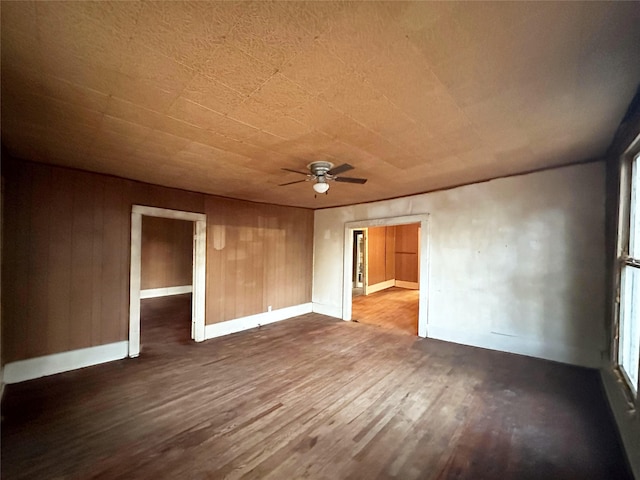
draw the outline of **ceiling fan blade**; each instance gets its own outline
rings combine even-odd
[[[290,172],[297,173],[305,175],[309,175],[309,172],[304,172],[287,168],[281,168],[282,170]]]
[[[279,186],[284,186],[299,183],[305,182],[308,180],[304,179],[306,180],[301,180],[285,183],[283,184],[279,184]]]
[[[363,178],[347,177],[336,177],[333,181],[340,182],[361,184],[367,183],[367,179]]]
[[[339,166],[335,167],[327,172],[326,173],[332,176],[335,176],[352,169],[354,169],[354,167],[346,163]]]

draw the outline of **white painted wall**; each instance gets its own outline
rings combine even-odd
[[[430,215],[429,237],[430,255],[428,286],[420,293],[427,296],[428,320],[427,333],[429,337],[593,367],[601,366],[602,351],[606,350],[604,294],[605,276],[604,239],[605,168],[602,161],[513,177],[437,192],[381,202],[315,211],[313,304],[315,311],[342,317],[344,224],[348,222],[426,213]]]

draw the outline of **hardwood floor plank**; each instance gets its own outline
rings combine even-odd
[[[49,478],[224,479],[403,479],[554,478],[627,479],[629,474],[596,371],[513,355],[423,339],[370,325],[346,322],[312,314],[197,344],[190,340],[190,295],[145,300],[142,306],[141,335],[143,346],[141,357],[92,367],[6,387],[2,410],[2,472],[5,479]]]
[[[399,332],[407,333],[416,336],[418,331],[419,290],[413,290],[396,287],[392,287],[369,295],[357,295],[352,298],[352,317],[353,321],[377,326]]]

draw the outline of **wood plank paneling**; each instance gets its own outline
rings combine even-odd
[[[123,258],[129,259],[122,242],[123,212],[122,206],[123,184],[116,179],[105,177],[105,185],[103,211],[103,244],[101,289],[102,293],[101,310],[101,343],[109,343],[124,339],[120,334],[120,324],[123,320],[121,311],[122,289],[128,287],[128,279],[122,275],[121,266]]]
[[[133,204],[163,208],[198,213],[204,213],[204,202],[206,195],[198,193],[177,189],[168,188],[134,181],[126,181],[127,185],[129,201]]]
[[[33,169],[21,169],[16,165],[6,161],[6,155],[3,159],[2,172],[3,176],[11,180],[5,182],[5,198],[3,204],[4,235],[3,242],[2,275],[2,305],[3,309],[2,340],[3,344],[2,349],[3,363],[18,358],[26,358],[27,354],[27,322],[25,318],[28,314],[29,270],[30,253],[28,248],[30,236],[31,189],[33,174]],[[11,315],[16,316],[13,322]]]
[[[382,227],[372,227],[368,228],[367,239],[367,264],[368,272],[367,285],[373,285],[395,279],[395,265],[396,261],[395,254],[395,226],[384,226]]]
[[[309,248],[313,243],[313,226],[309,224],[309,216],[306,210],[299,209],[293,211],[292,221],[289,224],[289,232],[287,236],[288,243],[287,250],[287,259],[286,264],[291,271],[287,274],[291,276],[293,289],[292,294],[292,299],[300,299],[311,298],[311,283],[303,280],[312,277],[312,262],[300,261],[309,255]],[[299,225],[306,225],[306,228],[300,228]]]
[[[385,229],[385,281],[396,279],[396,261],[395,257],[396,243],[396,226],[386,226]]]
[[[147,216],[142,216],[142,223],[141,284],[141,288],[145,289],[192,285],[193,259],[193,235],[194,223],[189,221]]]
[[[51,176],[52,187],[49,202],[51,211],[49,227],[48,286],[47,305],[48,312],[47,333],[47,352],[56,351],[62,346],[69,350],[70,318],[70,309],[72,293],[71,288],[72,243],[73,201],[73,184],[70,172],[59,169],[53,169]],[[29,319],[29,324],[33,323],[33,319]]]
[[[24,219],[30,223],[29,236],[27,240],[29,246],[28,253],[28,267],[29,271],[28,286],[25,292],[29,296],[28,308],[26,317],[32,320],[28,324],[27,336],[24,340],[27,346],[27,356],[32,357],[40,356],[47,352],[48,318],[48,301],[49,291],[48,287],[49,255],[49,226],[47,220],[53,213],[50,207],[51,191],[51,177],[45,169],[34,169],[32,179],[30,217]]]
[[[414,224],[402,225],[396,226],[396,246],[395,250],[396,266],[395,276],[396,280],[411,282],[419,282],[419,223]]]
[[[206,211],[208,218],[206,320],[208,324],[263,312],[271,305],[274,310],[311,301],[313,214],[311,210],[243,202],[150,185],[107,176],[3,158],[2,174],[5,182],[2,281],[2,362],[8,362],[128,339],[130,240],[130,217],[132,204],[139,204],[201,213]]]
[[[91,303],[92,307],[91,318],[91,333],[90,346],[101,345],[102,304],[103,298],[102,284],[103,266],[103,249],[104,237],[103,233],[104,217],[104,194],[105,186],[101,178],[92,176],[94,196],[93,223],[93,234],[91,239],[92,255],[92,288]]]
[[[418,282],[419,274],[419,223],[414,224],[367,228],[368,244],[367,248],[368,276],[367,284],[371,286],[390,280],[398,280],[410,282]]]
[[[418,232],[420,224],[418,222],[413,224],[399,225],[395,226],[396,232],[396,252],[410,253],[417,254],[418,252]]]
[[[417,283],[419,279],[418,272],[418,258],[417,254],[396,253],[396,280]]]
[[[313,213],[309,210],[211,198],[206,201],[206,211],[208,219],[207,280],[207,324],[223,321],[264,312],[271,306],[273,310],[311,301],[311,286]]]
[[[272,285],[280,279],[282,282],[277,289],[270,289],[264,293],[265,310],[270,304],[274,308],[278,308],[283,305],[291,278],[287,276],[284,270],[286,258],[286,234],[285,230],[279,228],[279,225],[274,206],[265,212],[264,220],[265,224],[266,243],[267,247],[272,253],[266,261],[265,272],[267,276],[265,280],[265,285]]]
[[[224,283],[220,280],[226,278],[226,262],[224,258],[225,252],[227,228],[223,223],[223,215],[222,208],[211,198],[205,199],[205,209],[207,213],[207,243],[206,276],[207,294],[205,306],[206,310],[205,316],[208,321],[219,321],[223,317],[224,301]]]
[[[254,216],[255,226],[249,233],[248,244],[248,261],[252,264],[247,266],[252,268],[247,276],[245,286],[244,297],[248,300],[246,306],[249,312],[263,312],[267,310],[264,297],[265,287],[264,273],[265,269],[265,258],[262,254],[265,245],[264,240],[265,224],[258,208],[252,208],[250,213]],[[253,313],[246,313],[249,315]]]
[[[70,318],[73,322],[69,332],[69,349],[75,349],[86,347],[86,340],[92,337],[92,326],[91,322],[93,307],[93,228],[95,205],[94,189],[95,179],[92,175],[88,178],[79,172],[72,172],[72,183],[73,213],[71,239],[72,244],[71,257],[71,284],[72,298],[70,304]]]
[[[130,294],[129,290],[130,276],[131,228],[131,214],[132,206],[131,193],[131,188],[127,188],[130,184],[136,182],[124,181],[121,179],[114,179],[123,184],[121,194],[118,198],[119,203],[118,206],[120,213],[119,217],[120,223],[120,247],[118,251],[118,257],[120,268],[120,277],[121,281],[119,291],[119,297],[118,328],[117,339],[128,339],[129,325],[129,304]]]
[[[372,227],[367,230],[367,285],[374,285],[385,281],[386,277],[386,262],[385,258],[386,248],[386,227]]]

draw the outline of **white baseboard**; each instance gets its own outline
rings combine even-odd
[[[395,286],[398,287],[407,289],[411,289],[418,290],[419,288],[419,283],[417,282],[412,282],[399,280],[395,280]]]
[[[9,363],[4,366],[3,383],[11,384],[77,369],[125,358],[128,353],[128,340],[114,343],[81,349],[33,358]]]
[[[272,311],[239,318],[231,320],[208,325],[205,325],[205,339],[209,339],[226,335],[242,331],[294,317],[312,312],[312,303],[305,303]]]
[[[602,381],[609,405],[615,420],[629,464],[635,477],[640,479],[640,412],[634,409],[629,403],[624,393],[624,386],[621,381],[616,375],[610,366],[605,366],[600,371]]]
[[[314,302],[312,308],[314,313],[318,313],[324,315],[336,318],[342,319],[342,308],[318,303]]]
[[[602,364],[601,354],[597,351],[558,344],[550,344],[528,339],[489,332],[488,333],[470,330],[464,330],[428,324],[426,337],[466,345],[539,358],[575,365],[593,368],[600,368]]]
[[[175,295],[184,294],[193,292],[193,288],[192,285],[186,285],[184,286],[166,287],[160,288],[148,289],[140,290],[140,298],[143,299],[152,298]]]
[[[393,280],[389,280],[372,285],[369,285],[365,287],[365,295],[368,295],[395,286],[395,279],[391,279]]]

